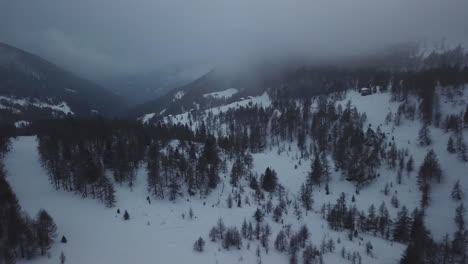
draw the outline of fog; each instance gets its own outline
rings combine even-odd
[[[13,45],[39,55],[82,76],[96,80],[124,74],[142,73],[169,64],[211,65],[249,63],[256,60],[276,58],[298,57],[314,59],[338,58],[348,56],[372,54],[390,45],[403,42],[430,41],[444,39],[464,43],[468,36],[468,1],[464,0],[242,0],[86,0],[73,1],[53,0],[30,1],[22,0],[0,0],[0,41]]]

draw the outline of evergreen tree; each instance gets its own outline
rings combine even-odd
[[[263,214],[262,212],[258,207],[254,214],[254,217],[257,223],[259,223],[263,221]]]
[[[413,171],[414,167],[414,160],[412,156],[411,155],[408,161],[407,160],[406,169],[408,174],[409,174]]]
[[[232,194],[229,194],[227,200],[226,199],[227,206],[228,208],[232,208],[233,204],[233,199],[231,195]]]
[[[283,230],[280,230],[279,233],[278,233],[274,243],[275,247],[278,251],[282,252],[286,251],[287,247],[287,238]]]
[[[38,245],[39,245],[41,251],[41,255],[44,255],[51,246],[53,240],[56,236],[57,227],[54,221],[50,215],[44,210],[40,210],[37,216],[36,220]]]
[[[432,144],[432,141],[428,125],[427,123],[424,123],[418,134],[418,140],[420,145],[423,146],[428,146]]]
[[[277,185],[277,176],[276,172],[268,167],[267,168],[262,178],[262,187],[265,191],[269,192],[273,192],[275,189]]]
[[[195,242],[193,246],[194,250],[199,252],[203,252],[204,250],[205,242],[202,237],[199,237]]]
[[[63,250],[60,255],[60,263],[63,264],[65,263],[66,259],[65,254],[64,256]]]
[[[407,242],[409,239],[411,223],[411,219],[405,206],[403,206],[401,210],[398,214],[398,216],[394,226],[393,234],[393,238],[395,241],[402,242]]]
[[[321,154],[321,161],[323,172],[323,177],[322,177],[326,183],[329,183],[330,181],[330,167],[327,156],[325,151],[324,150]]]
[[[312,209],[313,200],[312,197],[312,189],[311,187],[307,187],[303,184],[302,183],[300,192],[301,191],[300,195],[301,199],[303,205],[307,212],[308,211]]]
[[[460,181],[458,180],[457,180],[452,189],[451,196],[453,200],[459,201],[463,199],[464,194],[462,190],[460,185]]]
[[[465,127],[468,127],[468,105],[467,105],[463,118],[465,125]]]
[[[418,173],[418,182],[421,186],[425,183],[430,183],[428,182],[432,180],[435,179],[440,183],[441,182],[442,174],[438,160],[437,156],[433,150],[430,150],[426,155],[422,165],[421,166]]]
[[[314,264],[318,258],[320,254],[320,253],[317,248],[316,248],[312,245],[310,244],[306,246],[303,252],[303,263],[306,264]]]
[[[456,151],[453,140],[453,139],[451,135],[448,140],[447,147],[447,151],[450,153],[455,153]]]
[[[411,228],[410,236],[410,240],[407,249],[406,249],[400,262],[402,264],[421,264],[425,263],[431,259],[433,259],[429,257],[431,251],[433,242],[429,236],[429,232],[425,226],[423,217],[424,217],[423,213],[417,210],[413,211],[413,222]]]
[[[130,216],[128,212],[127,211],[126,209],[123,216],[123,219],[127,221],[128,220],[130,219]]]
[[[237,186],[239,180],[244,172],[243,166],[240,158],[237,158],[232,167],[230,176],[231,178],[230,182],[233,186]]]
[[[457,231],[455,232],[454,237],[452,243],[452,248],[454,253],[459,256],[459,257],[462,261],[462,263],[467,260],[468,240],[468,231],[466,230],[464,217],[465,213],[465,209],[463,203],[456,208],[454,221],[457,227]]]
[[[241,231],[241,235],[242,233],[243,238],[247,238],[247,233],[248,227],[245,217],[244,220],[242,224]]]
[[[462,132],[459,132],[458,136],[457,134],[457,145],[456,143],[458,157],[461,161],[466,162],[468,161],[467,151],[466,148],[467,148],[463,138],[463,136]]]
[[[322,181],[322,178],[324,170],[320,159],[318,155],[318,153],[315,157],[315,158],[311,165],[311,170],[309,174],[307,179],[307,183],[309,186],[316,185],[320,185]]]

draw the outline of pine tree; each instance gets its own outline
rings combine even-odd
[[[230,182],[233,186],[237,186],[239,180],[242,176],[243,172],[243,166],[240,158],[237,158],[232,167],[230,176],[231,178]]]
[[[312,189],[311,187],[307,187],[303,184],[302,183],[300,192],[301,191],[300,195],[301,199],[303,205],[306,210],[306,212],[312,209],[313,200],[312,197]]]
[[[453,140],[453,139],[451,135],[448,140],[447,147],[447,151],[450,153],[455,153],[456,151]]]
[[[438,160],[437,156],[433,150],[430,150],[426,155],[422,165],[421,166],[418,173],[418,182],[422,187],[424,183],[427,183],[432,180],[435,179],[440,183],[441,182],[442,174]]]
[[[310,244],[306,246],[303,252],[303,263],[306,264],[312,264],[316,263],[316,261],[320,253],[313,245]]]
[[[105,188],[104,194],[104,198],[106,206],[110,208],[114,207],[116,202],[115,193],[115,189],[114,191],[113,185],[110,181],[106,179],[105,182],[104,188]]]
[[[468,105],[467,105],[463,118],[465,125],[465,127],[468,127]]]
[[[311,170],[309,174],[307,179],[307,183],[309,186],[316,185],[320,185],[322,181],[322,178],[324,170],[323,168],[319,157],[318,154],[315,157],[315,158],[311,165]]]
[[[48,249],[50,249],[52,243],[56,235],[57,227],[54,221],[50,215],[44,210],[40,210],[38,214],[36,219],[37,233],[38,244],[41,250],[41,255],[44,255]]]
[[[409,215],[408,216],[408,211],[406,207],[404,205],[399,213],[398,212],[398,217],[395,223],[393,233],[393,238],[395,241],[402,242],[407,242],[409,239],[410,231],[411,219]]]
[[[408,174],[409,174],[413,171],[414,167],[414,160],[412,156],[411,155],[406,165],[406,169]]]
[[[254,217],[258,224],[259,223],[263,221],[263,214],[262,212],[258,207],[254,214]]]
[[[65,236],[62,236],[61,241],[61,243],[67,243],[67,240]]]
[[[455,212],[455,216],[454,221],[457,227],[457,231],[455,232],[454,237],[452,242],[452,246],[454,253],[460,256],[462,256],[462,258],[466,258],[468,243],[468,231],[466,230],[464,217],[465,213],[465,209],[463,203],[462,203],[456,208]]]
[[[128,212],[127,211],[126,209],[123,216],[123,219],[127,221],[128,220],[130,219],[130,216]]]
[[[277,176],[276,172],[268,167],[267,168],[262,178],[262,187],[265,191],[269,192],[273,192],[275,189],[277,185]]]
[[[205,242],[202,237],[199,237],[195,242],[193,247],[195,251],[202,252],[204,251]]]
[[[403,256],[400,262],[402,264],[412,264],[425,263],[431,250],[430,248],[433,243],[429,236],[429,232],[425,226],[423,217],[424,217],[423,213],[416,209],[413,213],[413,221],[411,226],[410,239],[409,244],[403,255]]]
[[[419,144],[422,146],[428,146],[432,144],[432,141],[428,125],[427,123],[424,123],[422,127],[419,132],[418,137]]]
[[[460,185],[460,181],[458,179],[457,181],[454,185],[452,189],[451,196],[453,200],[459,201],[463,199],[464,194],[462,190]]]
[[[285,234],[283,230],[280,230],[279,233],[278,233],[274,243],[275,247],[278,251],[282,252],[286,251],[287,247],[287,239]]]
[[[374,232],[374,235],[377,231],[377,219],[376,210],[374,204],[373,204],[369,207],[368,212],[367,220],[366,227],[367,225],[367,230],[370,231]]]
[[[65,263],[66,259],[65,254],[64,256],[63,250],[60,255],[60,263],[63,264]]]
[[[322,177],[326,183],[329,183],[330,181],[330,167],[327,156],[325,151],[324,150],[321,154],[321,162],[323,170],[323,177]]]
[[[378,229],[382,237],[389,233],[387,232],[386,232],[391,220],[390,219],[389,213],[387,208],[386,207],[385,202],[382,202],[379,208],[378,225]]]
[[[188,212],[190,219],[193,219],[195,215],[194,214],[193,208],[190,206],[189,208],[189,212]]]
[[[232,208],[233,204],[233,199],[231,195],[232,194],[229,194],[227,200],[226,199],[227,206],[228,208]]]
[[[245,217],[244,220],[242,224],[241,231],[241,235],[242,233],[243,238],[247,238],[247,233],[248,227]]]
[[[466,148],[467,148],[463,138],[463,134],[460,132],[457,136],[457,140],[456,145],[458,157],[461,161],[466,162],[468,161],[467,151]]]
[[[422,183],[424,184],[420,187],[422,194],[420,203],[421,207],[421,208],[425,209],[429,204],[430,198],[430,187],[429,183]]]

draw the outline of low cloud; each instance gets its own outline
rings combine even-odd
[[[468,37],[468,2],[464,0],[357,0],[353,1],[333,0],[236,0],[159,1],[139,0],[88,0],[76,1],[45,0],[41,1],[7,1],[0,5],[0,40],[38,54],[68,69],[93,79],[100,79],[115,75],[145,72],[166,64],[184,63],[195,64],[246,63],[252,60],[277,57],[336,58],[343,56],[371,54],[395,43],[446,39],[452,42],[465,42]]]

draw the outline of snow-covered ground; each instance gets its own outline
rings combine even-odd
[[[62,112],[65,114],[74,114],[66,102],[62,102],[58,104],[54,105],[44,102],[36,100],[32,101],[31,101],[27,99],[19,99],[10,97],[0,96],[0,106],[2,106],[1,101],[4,100],[12,104],[17,104],[22,106],[26,106],[31,105],[40,108],[49,108],[53,110]],[[4,109],[7,106],[3,106]]]
[[[55,190],[48,180],[48,176],[40,164],[35,137],[20,137],[12,142],[12,149],[5,158],[5,165],[8,172],[7,178],[25,211],[33,215],[41,208],[46,209],[56,221],[58,228],[58,241],[63,234],[68,238],[68,244],[55,243],[51,251],[51,258],[38,258],[28,263],[57,263],[61,250],[67,256],[67,263],[257,263],[255,251],[259,242],[243,240],[242,250],[223,250],[219,242],[209,242],[208,233],[219,217],[223,218],[227,227],[235,225],[239,228],[244,218],[253,222],[252,216],[256,208],[252,201],[252,206],[244,204],[242,208],[227,208],[225,201],[230,191],[228,176],[222,177],[223,183],[203,201],[196,197],[179,198],[176,202],[153,200],[150,205],[146,200],[146,172],[143,165],[137,174],[137,178],[132,188],[116,184],[117,206],[111,210],[95,200],[81,198],[71,193]],[[355,205],[358,209],[366,211],[372,203],[378,208],[384,201],[393,219],[404,204],[410,210],[419,205],[421,195],[416,182],[417,171],[428,150],[433,148],[437,154],[444,176],[442,183],[432,185],[430,205],[426,212],[426,223],[437,241],[446,233],[453,234],[455,227],[453,220],[455,207],[459,204],[450,198],[451,189],[456,180],[460,180],[464,193],[468,194],[468,164],[458,160],[455,154],[449,154],[445,149],[450,134],[439,128],[430,127],[433,144],[427,148],[417,145],[418,132],[421,126],[419,121],[402,120],[399,126],[384,122],[388,112],[396,113],[400,103],[390,101],[390,94],[378,93],[363,97],[358,92],[348,92],[346,98],[338,103],[344,106],[349,99],[359,112],[365,112],[367,116],[366,126],[371,125],[374,129],[379,126],[391,141],[393,137],[398,148],[408,148],[415,161],[415,171],[408,175],[404,172],[402,185],[397,184],[395,171],[386,169],[385,165],[379,170],[380,176],[371,185],[360,190],[359,196],[355,191],[355,187],[332,168],[332,180],[330,184],[330,195],[325,195],[323,189],[313,189],[314,209],[298,221],[291,208],[284,218],[284,224],[291,224],[296,231],[303,223],[309,227],[312,243],[318,246],[324,237],[342,240],[334,253],[327,253],[324,257],[325,263],[350,263],[339,256],[341,248],[345,247],[348,252],[360,251],[364,263],[388,264],[397,263],[406,246],[366,234],[360,234],[361,239],[347,240],[347,233],[331,231],[319,212],[322,204],[335,201],[342,192],[346,193],[349,205],[353,194],[356,199]],[[269,166],[278,172],[279,183],[285,187],[291,197],[297,195],[301,184],[305,181],[312,161],[299,158],[299,151],[295,143],[286,142],[253,156],[253,172],[259,175]],[[262,263],[287,263],[287,255],[277,252],[272,244],[282,225],[274,222],[269,215],[266,219],[272,228],[269,254],[262,249]],[[261,96],[206,110],[214,115],[235,107],[258,105],[266,108],[272,103],[266,93]],[[192,249],[193,243],[201,235],[207,242],[205,251],[199,254]],[[170,117],[172,122],[189,123],[188,113]],[[456,98],[456,113],[465,106],[459,100],[466,100],[466,93]],[[365,243],[372,241],[374,258],[365,254]],[[454,108],[441,97],[441,108],[444,114]],[[391,207],[391,199],[394,194],[400,202],[400,208]],[[129,221],[124,221],[121,216],[126,209],[131,216]],[[190,206],[195,211],[195,219],[187,219]],[[386,196],[382,191],[387,184],[391,185],[390,194]],[[468,195],[465,195],[464,202],[468,205]],[[117,208],[121,210],[121,214],[116,213]],[[468,135],[465,129],[465,140]]]
[[[238,93],[238,90],[234,88],[230,88],[225,90],[211,93],[209,93],[202,95],[206,98],[221,99],[226,99],[231,97],[235,94]]]
[[[18,121],[14,123],[15,127],[18,128],[26,127],[30,125],[31,123],[27,121],[23,120],[19,121]]]
[[[153,200],[150,205],[146,200],[146,173],[144,169],[140,169],[133,187],[116,185],[117,203],[116,208],[106,208],[96,200],[84,199],[71,193],[56,190],[49,184],[47,175],[38,160],[35,137],[21,137],[13,141],[12,151],[6,157],[5,164],[9,175],[7,179],[18,197],[20,204],[28,214],[33,215],[41,208],[46,209],[55,220],[58,227],[58,238],[51,250],[51,258],[41,257],[26,263],[57,263],[61,250],[67,256],[67,263],[152,263],[156,262],[161,263],[256,263],[255,250],[258,242],[251,241],[250,250],[246,249],[248,241],[244,240],[243,250],[222,250],[220,244],[209,241],[206,234],[221,216],[227,226],[237,225],[239,229],[244,218],[254,222],[252,215],[256,209],[254,205],[228,209],[225,202],[229,191],[221,192],[221,186],[205,200],[201,201],[193,197],[188,201],[180,199],[175,202]],[[318,246],[324,236],[336,239],[340,236],[342,243],[338,244],[336,253],[325,255],[325,263],[347,263],[339,257],[339,251],[343,245],[349,250],[360,250],[364,258],[364,263],[394,263],[403,249],[402,245],[365,235],[362,241],[349,242],[346,238],[346,234],[330,231],[318,214],[312,213],[298,221],[291,211],[285,218],[285,223],[290,223],[298,228],[302,223],[307,224],[311,232],[311,241]],[[271,245],[269,253],[262,252],[263,263],[287,263],[287,256],[278,252]],[[207,240],[206,250],[202,253],[195,252],[192,248],[193,243],[200,235]],[[372,259],[364,255],[364,245],[367,240],[371,240],[375,248],[374,253],[378,258]],[[281,224],[275,223],[269,218],[273,233],[271,242],[281,228]],[[122,216],[124,210],[129,210],[130,221],[123,221]],[[188,219],[188,211],[191,206],[194,210],[196,219]],[[288,182],[289,175],[280,174],[280,183]],[[68,243],[64,244],[57,242],[63,234],[67,237]],[[121,209],[121,214],[116,213],[117,208]],[[185,220],[181,217],[185,213]],[[282,165],[288,160],[284,159]]]
[[[207,109],[203,111],[200,115],[204,117],[193,120],[191,125],[192,129],[196,128],[198,126],[198,122],[205,118],[208,115],[214,115],[214,116],[232,109],[237,109],[241,107],[254,107],[254,106],[266,108],[270,106],[271,102],[270,98],[266,92],[259,96],[252,97],[228,104],[221,106]],[[179,123],[183,125],[190,123],[191,116],[191,112],[187,112],[173,116],[166,116],[164,119],[165,122],[171,122],[176,124]]]
[[[173,102],[174,101],[182,99],[185,94],[185,91],[181,90],[182,91],[178,91],[174,96]]]
[[[379,125],[388,138],[394,137],[397,148],[408,148],[415,161],[415,170],[410,176],[404,176],[402,185],[396,185],[396,172],[381,173],[379,181],[393,182],[394,189],[401,203],[411,209],[418,205],[421,197],[416,181],[417,172],[428,151],[432,148],[436,153],[443,172],[443,180],[441,184],[433,184],[431,190],[431,203],[426,212],[426,224],[431,231],[435,239],[440,240],[447,232],[450,236],[456,229],[453,219],[455,215],[455,208],[459,203],[452,200],[450,196],[453,185],[459,179],[464,193],[468,193],[468,164],[458,160],[457,155],[448,153],[446,149],[449,136],[453,135],[440,128],[429,127],[433,143],[426,147],[419,146],[417,142],[418,134],[422,124],[419,120],[411,121],[402,119],[401,126],[395,126],[392,122],[386,125],[385,118],[388,112],[396,113],[400,103],[390,101],[390,93],[379,93],[367,96],[362,96],[356,92],[349,92],[347,97],[342,103],[343,107],[349,99],[359,112],[365,112],[367,116],[367,125],[371,124],[374,129]],[[461,110],[466,108],[466,104],[459,104],[467,101],[468,93],[465,88],[465,93],[452,101],[441,98],[441,110],[444,115],[454,113],[459,114]],[[383,185],[377,188],[374,183],[371,190],[382,189]],[[465,128],[464,138],[468,140],[468,132]],[[464,204],[468,204],[468,195],[465,196]],[[379,200],[370,195],[371,200]]]
[[[145,114],[145,115],[137,119],[139,120],[144,124],[149,123],[147,122],[155,116],[155,113],[148,113],[150,114]]]

